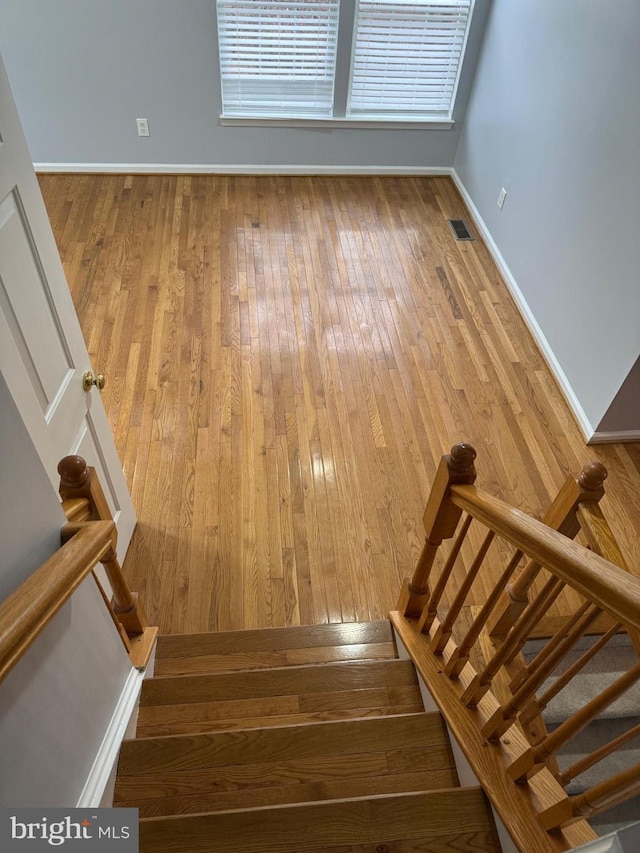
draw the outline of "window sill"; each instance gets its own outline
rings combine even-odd
[[[396,118],[366,117],[348,118],[344,117],[336,118],[311,118],[231,117],[220,115],[220,122],[221,126],[262,126],[296,128],[332,128],[381,129],[408,129],[449,130],[456,124],[451,118],[429,118],[419,119],[411,116],[405,119]]]

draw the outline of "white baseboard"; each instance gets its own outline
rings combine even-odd
[[[483,219],[455,169],[451,169],[450,173],[465,203],[478,230],[481,234],[522,316],[554,376],[588,443],[594,441],[595,429],[589,420],[573,389],[516,281]]]
[[[640,442],[640,430],[623,430],[619,431],[596,431],[588,442],[590,445],[606,443],[617,443]]]
[[[428,176],[451,175],[451,167],[401,167],[348,165],[273,165],[191,164],[103,163],[34,163],[34,170],[39,173],[94,173],[117,174],[209,174],[232,175],[297,175],[310,176],[314,175],[413,176]]]
[[[122,741],[126,735],[132,719],[136,717],[139,697],[145,673],[132,667],[95,760],[77,804],[77,808],[91,808],[110,804],[104,802],[104,796],[115,773],[115,766]]]

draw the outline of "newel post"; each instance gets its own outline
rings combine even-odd
[[[575,538],[580,529],[578,514],[578,506],[585,501],[598,503],[604,494],[604,482],[607,477],[607,470],[599,461],[591,461],[585,465],[578,476],[568,476],[548,510],[542,518],[543,523],[571,539]],[[488,622],[489,635],[495,639],[504,637],[526,607],[529,601],[528,593],[541,568],[539,564],[532,560],[526,565],[514,583],[506,588],[502,601],[496,609],[495,614]]]
[[[95,469],[87,465],[83,457],[76,455],[63,458],[57,467],[61,478],[59,492],[63,501],[78,498],[87,500],[89,507],[89,522],[97,520],[112,520],[111,513]],[[143,633],[149,624],[143,609],[139,594],[130,590],[118,561],[116,552],[117,532],[114,524],[111,546],[100,561],[104,567],[113,595],[111,606],[114,614],[130,639]],[[64,542],[70,539],[85,522],[67,524],[63,529],[62,536]]]
[[[94,468],[87,465],[83,457],[76,455],[70,455],[63,458],[58,465],[57,469],[60,476],[59,494],[63,501],[78,498],[84,499],[88,502],[91,520],[112,520],[112,515],[102,488]]]
[[[455,533],[462,511],[450,501],[449,490],[451,485],[469,485],[474,483],[476,476],[474,461],[476,457],[476,451],[470,444],[460,443],[453,446],[450,453],[442,457],[430,493],[423,518],[426,540],[412,578],[404,581],[397,608],[406,617],[416,617],[420,615],[429,598],[429,577],[438,548],[443,540],[451,538]]]

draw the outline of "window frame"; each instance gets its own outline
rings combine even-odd
[[[353,64],[355,55],[356,25],[359,0],[340,0],[340,11],[338,23],[338,52],[334,85],[333,117],[272,116],[229,116],[221,112],[218,123],[223,126],[259,126],[355,128],[409,129],[413,128],[428,129],[451,129],[455,124],[454,115],[460,82],[465,66],[465,57],[475,10],[475,0],[470,0],[469,11],[450,108],[448,115],[363,115],[350,115],[346,113],[350,96]],[[340,68],[346,64],[347,72],[341,79]],[[336,113],[336,103],[343,105],[341,113]],[[222,81],[220,72],[220,93],[222,99]],[[220,37],[217,31],[218,51],[220,48]],[[217,5],[216,1],[216,30],[218,26]],[[220,71],[220,56],[217,64]]]

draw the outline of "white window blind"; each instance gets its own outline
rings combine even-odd
[[[351,116],[451,116],[473,0],[359,0],[357,8],[351,78],[347,114]]]
[[[302,0],[298,2],[281,2],[277,0],[217,0],[222,91],[223,117],[332,117],[339,7],[339,0]]]

